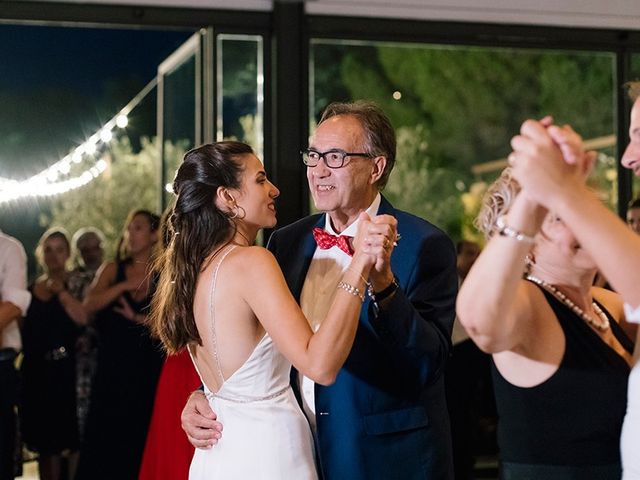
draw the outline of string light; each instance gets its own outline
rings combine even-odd
[[[120,128],[125,128],[128,124],[128,119],[127,115],[123,114],[119,115],[118,115],[116,119],[116,125]]]
[[[102,142],[106,143],[110,142],[113,137],[112,131],[108,128],[104,128],[100,133],[100,138]]]
[[[96,164],[84,172],[79,176],[57,182],[48,182],[38,174],[23,182],[11,181],[8,185],[5,183],[0,191],[0,203],[12,201],[26,197],[44,197],[58,195],[83,186],[87,184],[96,178],[106,170],[107,166],[107,162],[100,158]]]
[[[157,77],[155,77],[123,108],[83,143],[75,148],[71,154],[67,155],[44,170],[25,180],[20,181],[8,178],[0,177],[0,204],[28,197],[43,197],[57,195],[82,187],[101,175],[107,169],[107,162],[102,159],[97,159],[94,155],[107,146],[113,138],[113,129],[117,127],[123,130],[128,124],[128,115],[157,84]],[[69,177],[72,169],[72,164],[81,164],[84,160],[96,162],[74,177]]]

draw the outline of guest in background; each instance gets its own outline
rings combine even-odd
[[[94,227],[82,227],[73,236],[72,242],[74,249],[76,266],[69,277],[68,286],[69,290],[75,298],[84,299],[98,269],[102,264],[104,256],[104,248],[106,241],[103,232]],[[96,369],[98,340],[96,329],[89,323],[82,328],[76,342],[76,383],[78,426],[80,440],[82,440],[89,407],[91,387],[91,382]]]
[[[54,228],[43,233],[36,250],[36,256],[44,272],[31,287],[32,301],[25,318],[22,331],[23,341],[21,424],[23,439],[28,449],[38,453],[39,476],[41,480],[55,480],[74,477],[79,444],[76,408],[76,379],[75,344],[81,326],[86,324],[87,316],[81,302],[70,293],[67,287],[70,273],[67,267],[71,251],[67,234],[62,229]]]
[[[147,311],[154,289],[154,283],[151,268],[153,253],[158,237],[159,217],[147,210],[135,210],[128,216],[115,261],[104,263],[83,302],[89,314],[95,314],[94,324],[99,336],[98,362],[93,384],[84,440],[82,444],[77,479],[135,479],[138,475],[153,403],[156,385],[163,359],[158,344],[151,340],[146,324]]]
[[[629,203],[627,208],[626,219],[629,226],[635,233],[640,234],[640,198],[636,198]]]
[[[0,231],[0,391],[0,479],[13,479],[21,465],[15,463],[16,453],[21,450],[16,441],[17,420],[15,413],[15,409],[18,402],[18,373],[15,367],[15,360],[22,347],[21,338],[17,321],[26,313],[31,300],[31,294],[27,289],[27,260],[24,248],[18,240]]]
[[[472,266],[478,257],[481,251],[480,246],[477,242],[468,240],[461,240],[456,244],[457,258],[456,264],[459,278],[462,284]]]
[[[452,338],[452,354],[447,364],[445,379],[447,402],[451,425],[455,480],[467,480],[475,478],[474,470],[476,447],[479,443],[480,438],[489,445],[483,445],[483,451],[495,454],[496,448],[494,438],[495,434],[495,403],[493,397],[490,368],[490,357],[479,349],[473,342],[457,318],[454,323]],[[463,240],[456,243],[457,259],[457,266],[459,285],[463,282],[481,251],[480,245],[476,241]],[[488,432],[481,431],[481,416],[489,421]]]
[[[102,264],[104,257],[104,247],[106,242],[103,232],[94,227],[83,227],[76,232],[73,237],[73,242],[76,252],[79,256],[76,260],[79,269],[85,271],[95,273]]]

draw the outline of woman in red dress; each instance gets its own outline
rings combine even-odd
[[[183,350],[179,354],[168,356],[162,368],[157,388],[151,422],[147,437],[140,473],[139,480],[174,480],[187,479],[189,468],[194,451],[194,447],[189,443],[181,425],[180,415],[188,396],[201,384],[187,351]]]

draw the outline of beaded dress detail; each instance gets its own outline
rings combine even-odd
[[[216,345],[225,340],[216,336],[215,303],[224,299],[216,298],[215,291],[220,266],[227,256],[237,246],[233,245],[221,254],[214,271],[210,289],[209,310],[211,316],[210,331],[213,340],[215,365],[222,384],[217,392],[210,391],[203,382],[205,395],[223,427],[222,437],[214,447],[208,450],[196,449],[190,468],[189,478],[193,480],[218,479],[317,479],[312,436],[309,425],[300,408],[290,387],[290,376],[291,364],[277,349],[268,334],[264,335],[242,366],[226,379],[223,375]],[[198,368],[194,358],[194,365]]]

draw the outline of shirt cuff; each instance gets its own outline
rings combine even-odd
[[[624,308],[625,318],[627,322],[634,323],[640,323],[640,306],[636,307],[635,309],[628,304],[624,302]]]
[[[25,316],[28,308],[31,301],[31,293],[26,290],[17,289],[13,288],[8,288],[2,291],[2,300],[13,304],[21,310],[23,316]]]

